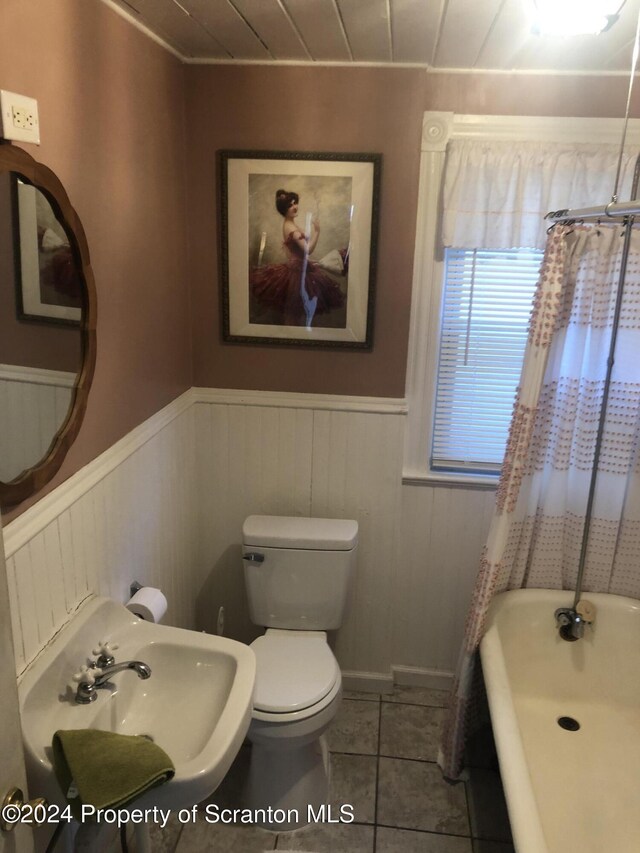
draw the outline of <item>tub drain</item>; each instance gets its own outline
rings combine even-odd
[[[580,729],[580,723],[575,719],[571,717],[565,716],[561,716],[557,721],[559,726],[564,729],[568,731],[576,731]]]

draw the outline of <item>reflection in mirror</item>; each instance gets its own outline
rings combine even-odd
[[[11,174],[14,217],[16,276],[16,288],[17,302],[20,318],[26,320],[57,320],[80,324],[82,303],[81,276],[73,257],[70,241],[63,222],[59,221],[44,192]]]
[[[79,325],[81,314],[80,278],[73,259],[68,235],[44,194],[12,173],[0,174],[0,481],[9,482],[40,461],[69,413],[76,379],[81,363],[81,341]],[[75,322],[73,326],[61,325],[60,320]]]
[[[95,298],[84,233],[64,191],[53,174],[20,149],[0,144],[0,506],[7,507],[23,500],[47,482],[57,470],[80,426],[95,360]]]

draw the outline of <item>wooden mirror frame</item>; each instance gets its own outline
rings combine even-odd
[[[80,325],[81,345],[81,363],[74,387],[71,404],[64,422],[55,435],[44,457],[34,466],[24,471],[9,483],[0,482],[0,507],[6,510],[20,503],[40,490],[56,474],[78,433],[86,411],[88,395],[94,374],[96,355],[96,334],[97,300],[87,241],[80,219],[71,204],[63,185],[51,170],[34,159],[21,148],[0,141],[0,172],[15,172],[46,194],[70,238],[71,248],[83,282],[83,307]]]

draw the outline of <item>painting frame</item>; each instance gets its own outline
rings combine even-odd
[[[232,343],[370,350],[373,345],[377,245],[382,154],[371,153],[225,150],[218,151],[220,176],[220,266],[222,286],[223,341]],[[280,188],[301,200],[293,243],[284,239],[286,215],[276,208],[275,197]],[[298,287],[303,295],[305,314],[301,310],[302,301],[295,291]],[[316,253],[313,237],[315,228],[318,232]],[[293,293],[285,308],[285,292]]]
[[[40,250],[41,242],[39,234],[41,227],[36,199],[39,193],[46,201],[47,205],[51,205],[52,199],[19,174],[12,174],[11,188],[14,228],[14,256],[16,303],[16,313],[19,321],[79,327],[82,319],[82,307],[51,303],[44,298],[42,287],[42,275],[40,267]],[[77,251],[63,218],[54,204],[51,210],[67,240],[68,262],[77,268]]]

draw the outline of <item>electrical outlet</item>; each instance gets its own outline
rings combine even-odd
[[[9,140],[31,142],[39,145],[40,139],[37,100],[4,90],[0,90],[0,115],[2,119],[2,138]]]
[[[33,113],[26,109],[14,106],[12,109],[13,124],[15,128],[31,130],[35,127],[35,121]]]

